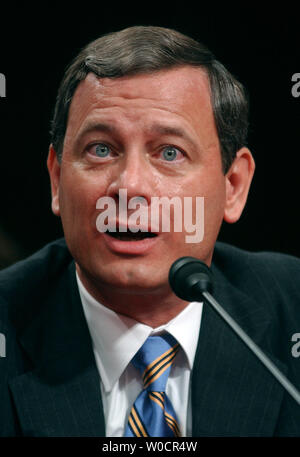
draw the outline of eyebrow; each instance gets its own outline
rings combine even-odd
[[[98,121],[97,122],[93,121],[91,121],[86,124],[84,128],[80,129],[79,133],[77,137],[76,142],[77,143],[80,141],[83,136],[93,131],[96,131],[108,133],[116,133],[117,130],[115,126],[112,124],[103,123]]]
[[[109,123],[101,122],[93,120],[89,120],[84,126],[80,128],[78,133],[75,138],[73,148],[77,149],[81,147],[81,142],[84,136],[92,132],[101,132],[105,133],[116,134],[117,132],[117,128],[115,127],[113,123]]]
[[[165,124],[155,123],[149,129],[150,133],[154,134],[176,136],[186,140],[190,143],[196,148],[196,143],[186,131],[186,130],[179,126],[163,125]],[[75,144],[79,143],[83,136],[93,131],[95,131],[113,134],[117,134],[118,130],[116,126],[112,123],[108,123],[96,121],[89,121],[86,125],[82,130],[80,130],[77,138]]]
[[[191,137],[186,131],[186,130],[178,126],[174,126],[159,124],[155,124],[151,127],[150,131],[154,133],[157,133],[161,135],[167,135],[176,136],[184,139],[188,141],[196,147],[195,142]]]

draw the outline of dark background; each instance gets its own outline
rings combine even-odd
[[[19,6],[11,2],[8,8],[1,6],[0,56],[0,73],[5,73],[7,85],[6,98],[0,98],[1,204],[0,239],[0,268],[30,254],[48,242],[62,235],[59,219],[52,215],[50,207],[50,189],[46,166],[49,141],[49,129],[58,86],[66,66],[81,48],[104,33],[121,29],[133,25],[155,25],[174,28],[201,41],[209,47],[220,61],[246,86],[250,96],[250,121],[249,146],[253,153],[257,167],[247,206],[240,221],[236,224],[223,226],[219,239],[249,250],[274,250],[300,256],[300,245],[298,236],[300,229],[299,206],[299,149],[300,99],[291,95],[292,75],[300,71],[300,16],[294,6],[219,6],[215,3],[161,3],[141,2],[137,5],[112,3],[105,6],[100,2],[47,4],[37,7],[26,4]]]

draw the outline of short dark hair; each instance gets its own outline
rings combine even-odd
[[[210,84],[212,106],[221,149],[223,172],[227,172],[238,150],[246,144],[248,128],[248,102],[244,87],[214,56],[207,47],[190,37],[171,29],[153,26],[134,26],[119,31],[106,34],[85,46],[67,68],[66,72],[59,88],[51,126],[51,141],[60,161],[62,155],[64,139],[67,126],[68,114],[71,101],[77,86],[91,72],[101,78],[115,78],[145,73],[152,73],[160,70],[188,65],[204,69],[208,76]]]

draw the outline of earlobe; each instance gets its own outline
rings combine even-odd
[[[59,201],[59,193],[60,171],[60,165],[58,161],[56,152],[51,144],[49,148],[49,152],[47,162],[47,166],[50,178],[51,187],[52,201],[51,205],[53,213],[58,216],[60,216]]]
[[[234,160],[229,170],[226,175],[226,198],[224,214],[224,220],[229,223],[234,223],[239,219],[241,215],[247,200],[248,194],[255,168],[255,163],[251,153],[248,148],[244,147],[238,151]]]

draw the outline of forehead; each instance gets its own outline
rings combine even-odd
[[[133,120],[137,122],[146,122],[154,116],[170,119],[203,130],[208,134],[215,131],[214,121],[210,95],[210,88],[207,73],[202,69],[188,66],[164,70],[148,74],[141,74],[116,78],[99,78],[92,73],[88,74],[85,80],[81,81],[76,90],[70,108],[68,122],[68,129],[77,130],[91,117],[100,116],[117,117],[126,120]]]
[[[165,69],[150,73],[144,73],[114,78],[99,78],[93,73],[88,73],[87,77],[80,83],[76,91],[79,96],[81,91],[92,90],[98,90],[101,88],[104,94],[114,93],[116,90],[121,95],[127,96],[132,98],[139,97],[148,96],[150,91],[154,91],[165,99],[171,97],[179,90],[186,93],[198,91],[202,92],[209,89],[208,77],[204,69],[190,66],[183,66],[169,69]]]

